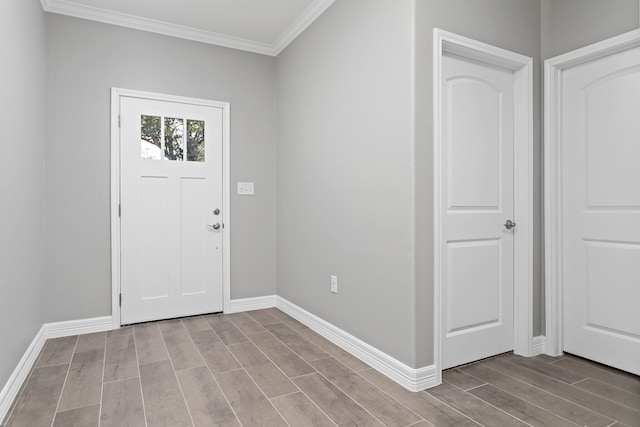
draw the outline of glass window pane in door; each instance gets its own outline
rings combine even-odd
[[[140,141],[141,145],[141,158],[146,159],[161,160],[161,117],[145,115],[141,115],[141,137]]]
[[[164,122],[165,138],[165,159],[181,161],[184,160],[184,120],[182,119],[166,117]]]
[[[198,120],[187,120],[187,160],[201,162],[205,160],[204,129],[204,121]]]

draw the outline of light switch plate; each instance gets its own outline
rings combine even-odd
[[[237,194],[240,195],[254,195],[254,183],[252,182],[238,182],[237,185]]]

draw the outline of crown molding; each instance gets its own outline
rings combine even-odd
[[[327,9],[336,1],[334,0],[316,0],[278,37],[278,38],[273,44],[274,56],[277,56],[281,52],[292,42],[309,26]]]
[[[247,51],[266,55],[275,56],[272,46],[267,44],[207,31],[136,16],[78,4],[65,0],[41,0],[44,11],[130,28],[200,42]]]
[[[134,29],[225,47],[272,56],[276,56],[329,7],[336,0],[315,0],[278,38],[273,44],[264,43],[170,23],[117,12],[86,5],[82,5],[66,0],[41,0],[42,7],[45,12],[55,13]]]

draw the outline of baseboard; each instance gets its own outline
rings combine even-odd
[[[412,368],[333,325],[325,321],[279,296],[273,295],[260,297],[231,300],[229,306],[225,309],[225,313],[234,313],[276,307],[296,319],[338,346],[371,366],[409,390],[418,391],[438,385],[435,366],[432,365],[417,369]],[[0,420],[4,419],[11,405],[35,362],[47,339],[104,331],[114,329],[112,316],[104,316],[95,318],[51,323],[44,324],[35,337],[14,371],[0,393]],[[544,351],[544,337],[534,337],[534,352],[538,355]],[[535,340],[541,340],[540,345]]]
[[[544,335],[540,335],[532,338],[532,352],[531,356],[534,356],[547,353],[546,352],[546,338]]]
[[[409,390],[416,392],[438,385],[436,367],[432,365],[416,369],[412,368],[383,352],[305,310],[281,297],[276,296],[276,307],[305,325],[330,341],[361,360]]]
[[[113,329],[113,323],[112,316],[104,316],[95,318],[49,323],[44,325],[46,337],[48,339],[82,334],[107,331]]]
[[[34,338],[12,374],[3,388],[0,392],[0,424],[5,419],[12,403],[16,397],[27,377],[46,341],[46,331],[44,324]]]
[[[228,306],[224,311],[227,314],[270,308],[276,307],[276,295],[270,295],[266,296],[231,300]]]
[[[34,338],[6,384],[0,393],[0,421],[4,420],[11,405],[45,344],[47,339],[97,332],[107,331],[113,329],[112,316],[104,316],[95,318],[49,323],[44,324]]]

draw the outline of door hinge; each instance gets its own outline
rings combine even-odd
[[[119,204],[118,209],[118,216],[121,217],[121,204]]]
[[[121,117],[122,116],[118,115],[118,126],[120,129],[121,125]]]
[[[119,305],[121,308],[122,304],[122,295],[120,292],[119,297]]]

